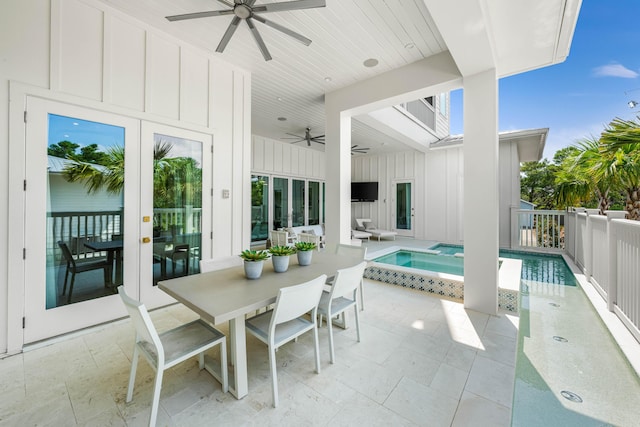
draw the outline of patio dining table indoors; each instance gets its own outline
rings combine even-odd
[[[200,315],[202,319],[214,325],[229,321],[229,335],[233,366],[229,373],[230,392],[239,400],[248,394],[247,362],[245,324],[245,315],[275,303],[279,288],[296,285],[313,279],[323,274],[334,275],[337,270],[358,264],[362,259],[325,252],[315,252],[310,266],[300,266],[293,256],[288,271],[283,273],[276,273],[273,269],[271,261],[267,260],[264,265],[262,276],[255,280],[246,279],[242,266],[187,276],[158,282],[158,287],[174,298]],[[205,360],[205,367],[210,373],[217,369],[216,364]]]

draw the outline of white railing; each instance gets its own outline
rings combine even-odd
[[[640,222],[620,219],[610,221],[609,246],[610,250],[611,270],[609,276],[609,309],[614,312],[640,342]]]
[[[584,212],[571,211],[567,213],[567,225],[572,231],[567,230],[566,236],[572,236],[576,246],[566,251],[582,269],[586,277],[607,303],[609,310],[616,314],[639,342],[640,340],[640,221],[624,220],[625,211],[607,211],[607,216],[598,215],[597,210],[582,210]]]
[[[430,129],[435,130],[435,115],[434,108],[425,101],[421,100],[415,100],[398,105],[406,112],[416,120],[422,124]]]
[[[608,244],[595,244],[598,242],[607,242],[607,217],[599,215],[589,215],[587,229],[589,233],[588,240],[593,243],[590,244],[589,259],[588,265],[590,266],[589,272],[591,277],[591,281],[605,299],[608,292],[609,256],[609,251]]]
[[[525,210],[512,208],[511,213],[511,248],[518,249],[553,251],[559,251],[565,248],[565,211],[549,210]]]
[[[576,222],[576,215],[572,212],[568,212],[565,216],[565,225],[564,232],[565,240],[564,238],[565,246],[565,252],[573,258],[575,258],[576,248],[575,232]]]

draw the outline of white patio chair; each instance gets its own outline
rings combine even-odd
[[[304,233],[304,232],[298,234],[298,241],[300,242],[304,242],[315,243],[316,245],[316,249],[319,249],[321,244],[321,236],[315,235],[316,234]]]
[[[270,230],[270,235],[271,245],[274,246],[287,246],[289,243],[289,239],[288,232],[286,231],[280,231],[272,230],[271,232]]]
[[[304,333],[310,331],[314,332],[315,353],[316,373],[320,373],[319,345],[317,323],[317,308],[325,281],[326,274],[306,283],[279,289],[275,309],[265,312],[246,321],[246,330],[268,346],[272,385],[273,406],[278,407],[278,393],[276,363],[276,350],[285,343],[295,339]],[[311,320],[301,316],[311,311]]]
[[[358,308],[357,290],[367,264],[364,261],[354,267],[338,270],[330,292],[323,292],[318,306],[319,322],[321,325],[323,316],[326,316],[329,335],[330,360],[333,364],[335,359],[334,350],[333,329],[331,319],[335,316],[345,312],[349,307],[354,307],[357,336],[357,341],[360,342],[360,330]]]
[[[131,318],[136,334],[127,394],[126,403],[131,402],[139,356],[141,352],[156,372],[149,425],[155,426],[164,371],[198,354],[200,370],[204,368],[204,352],[220,343],[221,374],[213,376],[221,383],[224,394],[228,391],[228,382],[226,352],[226,336],[200,319],[183,325],[171,330],[158,334],[144,305],[125,294],[124,287],[120,285],[118,292]]]
[[[346,255],[356,257],[363,260],[365,259],[367,252],[367,247],[358,246],[342,244],[337,244],[335,253],[339,255]],[[362,276],[360,279],[360,284],[359,288],[360,292],[360,310],[364,312],[364,300],[363,285],[364,279]]]

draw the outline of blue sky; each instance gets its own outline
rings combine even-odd
[[[640,105],[633,110],[626,104],[631,100],[640,101],[640,0],[583,0],[582,5],[568,58],[560,64],[501,79],[499,83],[499,127],[500,131],[535,128],[550,128],[543,157],[551,159],[556,151],[590,135],[598,136],[606,124],[616,117],[633,120],[640,112]],[[451,94],[451,134],[462,133],[462,91],[456,91]]]

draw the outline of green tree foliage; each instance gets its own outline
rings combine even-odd
[[[603,165],[596,179],[613,179],[623,188],[626,195],[626,202],[627,218],[640,221],[640,120],[624,120],[616,117],[604,130],[600,138],[600,150]]]
[[[69,141],[65,140],[57,143],[51,144],[48,148],[48,155],[66,159],[75,159],[77,149],[81,146]]]
[[[552,166],[546,158],[541,161],[535,162],[526,162],[521,165],[521,198],[535,204],[537,209],[550,209],[554,208],[554,195],[555,191],[554,184],[554,175]]]

